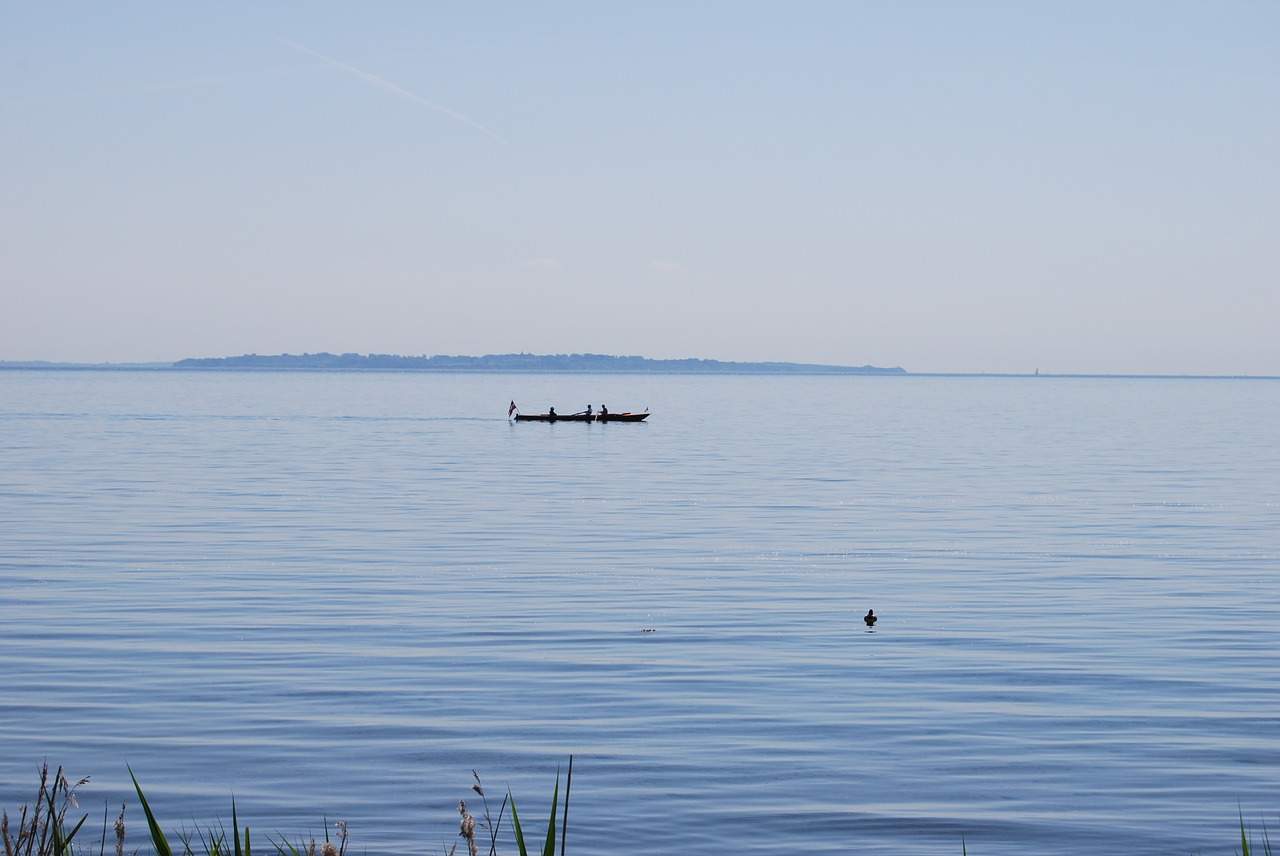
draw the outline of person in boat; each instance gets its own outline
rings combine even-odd
[[[873,627],[877,620],[877,616],[874,615],[874,610],[869,609],[868,613],[864,617],[864,621],[868,627]]]
[[[588,418],[592,417],[593,413],[592,405],[588,404],[586,410],[586,414]]]
[[[608,414],[607,407],[602,404],[600,408],[600,418],[603,419],[607,418]]]
[[[549,408],[549,414],[548,414],[550,418],[555,419],[557,416],[554,406]]]

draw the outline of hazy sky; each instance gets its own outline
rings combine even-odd
[[[796,2],[240,2],[0,2],[0,359],[114,362],[317,351],[403,354],[574,353],[891,365],[917,371],[1280,374],[1280,2],[1039,2]]]

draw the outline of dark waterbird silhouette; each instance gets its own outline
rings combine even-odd
[[[864,621],[867,626],[870,627],[874,626],[877,620],[877,616],[874,614],[874,610],[869,609],[868,613],[864,617]]]

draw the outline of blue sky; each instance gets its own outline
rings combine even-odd
[[[0,360],[120,362],[305,351],[453,354],[574,352],[899,366],[916,371],[1280,374],[1280,2],[685,2],[46,3],[0,2]]]

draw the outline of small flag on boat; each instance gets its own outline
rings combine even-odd
[[[517,409],[513,399],[510,404],[508,414],[509,418]]]

